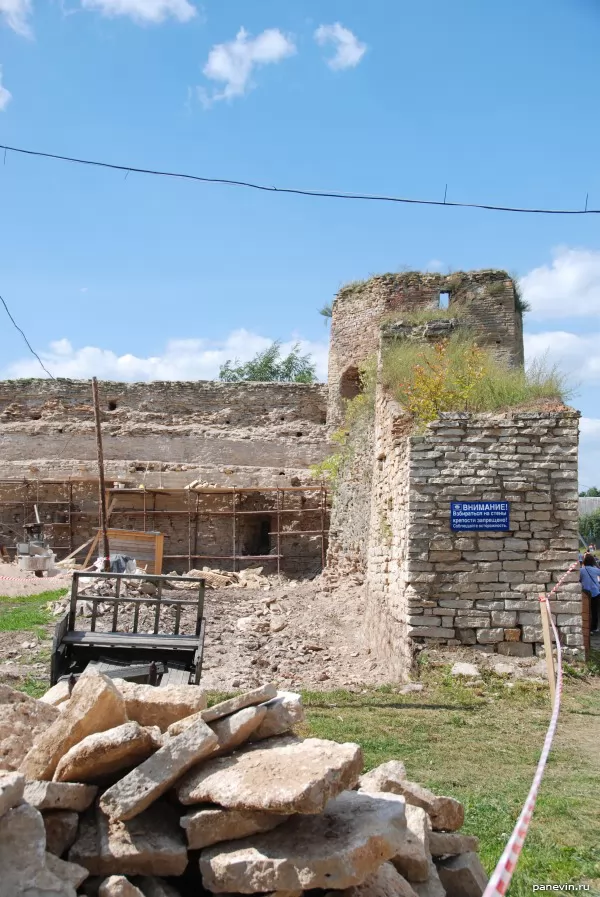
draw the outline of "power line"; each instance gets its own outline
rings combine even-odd
[[[267,192],[288,194],[311,197],[395,203],[415,205],[454,207],[531,214],[564,215],[591,215],[600,214],[600,209],[590,209],[586,207],[581,209],[558,209],[515,207],[465,202],[447,201],[445,195],[443,200],[416,199],[384,195],[315,190],[273,186],[223,178],[213,178],[186,173],[157,170],[72,157],[0,144],[0,149],[25,155],[63,161],[76,164],[104,168],[128,173],[134,173],[214,184],[247,188]]]
[[[0,294],[0,300],[4,307],[9,318],[16,329],[22,336],[24,341],[32,354],[37,360],[44,371],[52,380],[56,379],[47,369],[39,356],[32,347],[23,330],[18,326],[9,309],[3,297]]]

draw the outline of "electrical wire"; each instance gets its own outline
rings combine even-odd
[[[54,380],[56,379],[48,370],[43,363],[40,357],[32,347],[24,331],[18,326],[9,309],[3,297],[0,294],[0,301],[3,305],[9,318],[17,331],[21,334],[32,355],[36,358],[42,368],[49,377]]]
[[[516,207],[477,203],[440,200],[415,199],[395,196],[305,189],[273,186],[223,178],[214,178],[186,173],[157,170],[61,155],[0,144],[0,149],[25,155],[114,170],[122,172],[142,174],[176,179],[189,180],[204,183],[246,188],[267,192],[322,198],[369,201],[430,206],[442,206],[530,214],[565,215],[590,215],[600,214],[600,209],[587,209],[587,201],[584,209],[559,209]]]

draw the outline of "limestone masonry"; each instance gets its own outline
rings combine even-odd
[[[225,558],[278,558],[276,567],[301,577],[318,573],[326,550],[328,569],[337,576],[357,573],[365,576],[365,637],[390,678],[403,678],[423,647],[462,648],[520,656],[539,654],[542,648],[538,594],[549,591],[578,555],[577,484],[578,413],[558,404],[494,414],[446,413],[416,436],[412,420],[379,383],[373,415],[351,432],[351,450],[331,496],[309,489],[321,484],[312,468],[332,454],[331,433],[343,424],[346,402],[361,393],[360,367],[369,359],[374,363],[386,340],[436,340],[448,335],[458,325],[455,309],[478,341],[511,366],[523,365],[522,316],[515,284],[504,271],[490,270],[444,275],[413,272],[383,275],[344,287],[333,302],[328,386],[278,383],[100,383],[106,478],[128,487],[110,525],[133,529],[144,527],[164,531],[167,569],[188,569],[196,556],[222,556],[208,565],[232,570]],[[24,380],[0,382],[0,541],[12,550],[36,498],[57,505],[45,518],[60,555],[90,537],[97,525],[96,455],[90,383],[79,381]],[[503,501],[510,506],[510,531],[454,532],[450,526],[450,502]],[[573,573],[551,605],[567,654],[581,654],[585,640],[578,576]],[[447,308],[448,315],[418,324],[404,318],[411,311]],[[184,491],[193,485],[221,489],[220,497]],[[225,489],[256,490],[236,497]],[[231,533],[232,511],[239,515]]]

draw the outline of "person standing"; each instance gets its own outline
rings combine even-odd
[[[584,555],[582,565],[580,569],[580,581],[583,593],[590,599],[591,622],[591,632],[597,634],[600,632],[599,627],[600,581],[600,569],[597,567],[595,557],[589,551]]]

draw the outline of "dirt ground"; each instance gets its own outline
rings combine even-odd
[[[271,579],[258,588],[231,587],[206,590],[205,605],[206,631],[202,685],[211,691],[252,687],[266,681],[275,681],[283,688],[352,689],[381,684],[384,675],[363,644],[363,585],[360,577],[344,580],[343,588],[334,588],[322,576],[306,582]],[[30,631],[0,632],[0,682],[28,677],[47,679],[53,624]],[[18,597],[70,586],[70,575],[38,579],[26,575],[20,578],[14,564],[0,567],[0,595]],[[140,630],[147,631],[153,623],[153,605],[146,605],[140,614]],[[110,629],[112,606],[107,603],[98,622],[98,629]],[[182,632],[194,632],[194,611],[182,613]],[[191,598],[193,593],[179,590],[164,597]],[[57,615],[67,601],[66,597],[52,607]],[[89,621],[84,614],[76,628],[87,628]],[[161,630],[168,631],[169,615],[162,620]],[[126,611],[123,618],[123,628],[128,629]]]

